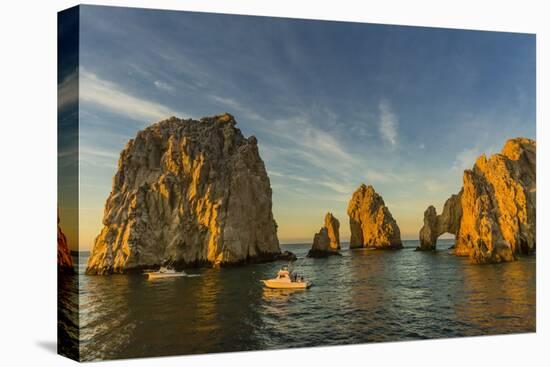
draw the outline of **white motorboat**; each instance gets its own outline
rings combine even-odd
[[[159,267],[161,268],[157,271],[153,272],[147,272],[148,279],[157,279],[166,278],[183,277],[188,275],[184,272],[185,271],[177,272],[172,268],[164,267]]]
[[[262,280],[263,284],[267,287],[273,289],[306,289],[310,287],[312,283],[303,279],[303,277],[293,276],[292,277],[287,267],[286,266],[279,270],[276,278],[267,280]]]

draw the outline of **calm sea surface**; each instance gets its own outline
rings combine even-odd
[[[266,290],[260,283],[260,279],[272,278],[283,263],[260,264],[237,268],[189,270],[201,277],[168,279],[151,281],[138,275],[90,276],[82,275],[87,258],[81,256],[79,284],[81,359],[96,360],[151,356],[301,347],[509,333],[535,332],[535,257],[525,257],[514,263],[491,265],[470,265],[466,259],[453,256],[447,250],[454,240],[439,240],[436,253],[413,252],[419,241],[405,241],[406,249],[399,251],[343,250],[341,257],[302,260],[309,247],[302,245],[281,245],[298,256],[299,272],[315,284],[307,291]],[[62,324],[70,335],[76,336],[75,322],[61,317]],[[68,307],[75,307],[76,297],[61,284],[60,291],[70,303]]]

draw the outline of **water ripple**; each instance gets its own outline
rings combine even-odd
[[[465,259],[452,256],[445,249],[431,254],[413,252],[411,247],[397,252],[375,251],[343,251],[343,256],[326,259],[307,259],[298,270],[315,285],[308,291],[267,290],[262,288],[258,280],[272,277],[281,263],[254,265],[250,267],[201,270],[201,277],[149,281],[142,276],[124,275],[106,277],[81,275],[77,307],[74,297],[66,297],[68,309],[79,309],[81,355],[84,360],[110,359],[149,356],[331,345],[509,333],[535,332],[535,257],[523,258],[514,263],[484,266],[472,266]],[[77,321],[64,317],[61,325],[75,336]],[[302,258],[308,249],[302,246],[287,246]],[[446,248],[451,244],[442,242],[441,247]]]

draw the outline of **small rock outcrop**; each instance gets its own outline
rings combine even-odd
[[[58,215],[57,220],[57,260],[58,272],[66,273],[70,273],[74,272],[74,266],[65,234],[63,232],[60,226],[60,220]]]
[[[458,195],[453,195],[447,202],[441,215],[437,216],[433,207],[429,207],[424,214],[424,225],[420,232],[420,248],[425,249],[433,249],[440,233],[448,232],[456,235],[455,254],[461,256],[468,256],[473,263],[496,263],[516,260],[517,255],[534,253],[536,246],[536,142],[525,138],[517,138],[507,141],[500,154],[496,154],[487,159],[485,155],[479,157],[471,170],[464,170],[463,187]]]
[[[350,248],[400,249],[403,247],[398,226],[381,196],[375,192],[373,187],[362,184],[353,194],[348,206],[347,210],[350,220],[350,227],[351,233],[350,244]]]
[[[295,261],[297,260],[297,256],[293,253],[291,251],[285,250],[286,251],[282,251],[278,256],[277,254],[276,260],[285,261]]]
[[[86,274],[101,274],[118,273],[152,267],[168,262],[179,268],[190,266],[216,266],[275,260],[281,255],[277,233],[277,226],[272,213],[272,192],[266,169],[258,151],[256,137],[244,138],[232,115],[224,114],[197,120],[172,118],[156,123],[139,132],[135,138],[129,141],[121,153],[111,192],[106,202],[103,221],[104,227],[96,239],[87,266]]]
[[[339,221],[330,212],[326,214],[324,221],[324,225],[319,232],[314,235],[313,243],[312,247],[309,251],[307,256],[316,258],[325,257],[333,255],[339,255],[340,245],[339,229],[340,225]]]

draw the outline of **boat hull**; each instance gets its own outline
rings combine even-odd
[[[306,289],[310,287],[311,286],[311,282],[284,282],[269,280],[262,280],[262,281],[267,288],[274,289]]]
[[[148,279],[160,279],[169,278],[182,277],[185,275],[182,273],[147,273]]]

